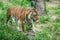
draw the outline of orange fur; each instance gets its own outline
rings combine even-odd
[[[19,19],[20,19],[22,30],[23,31],[25,31],[24,26],[24,22],[26,18],[26,15],[27,17],[30,13],[31,10],[33,14],[35,11],[36,13],[38,12],[34,10],[36,9],[32,8],[28,8],[17,6],[12,6],[13,7],[9,7],[7,10],[7,14],[6,12],[7,18],[6,24],[7,23],[10,17],[10,16],[14,16],[18,18]],[[38,14],[36,14],[35,18],[36,17],[38,20]]]

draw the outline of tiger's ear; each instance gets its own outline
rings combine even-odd
[[[38,9],[34,8],[32,10],[37,12],[37,10]]]
[[[32,10],[35,10],[35,8],[32,8]]]
[[[39,11],[35,8],[33,8],[33,11],[37,13],[39,16]]]

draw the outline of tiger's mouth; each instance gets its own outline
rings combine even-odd
[[[36,20],[34,17],[33,21],[35,22]]]
[[[36,18],[32,18],[32,19],[35,23],[37,20]]]

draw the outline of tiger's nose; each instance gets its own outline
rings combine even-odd
[[[39,16],[38,15],[37,20],[39,20]]]

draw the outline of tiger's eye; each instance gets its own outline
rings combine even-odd
[[[36,16],[38,15],[33,15]]]

